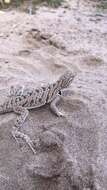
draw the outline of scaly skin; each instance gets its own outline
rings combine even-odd
[[[47,86],[36,88],[28,88],[28,89],[21,86],[15,87],[16,86],[11,86],[9,95],[3,105],[0,105],[0,114],[11,112],[16,112],[14,113],[20,114],[15,121],[15,126],[13,132],[12,130],[12,134],[16,140],[16,137],[20,137],[24,139],[33,151],[35,154],[35,151],[32,146],[28,136],[18,131],[17,128],[15,131],[15,127],[20,128],[18,127],[22,126],[29,113],[28,109],[29,110],[31,109],[40,107],[46,104],[50,104],[50,108],[58,117],[63,115],[64,114],[60,113],[56,105],[59,100],[60,100],[60,96],[61,90],[68,87],[74,78],[76,76],[70,71],[66,71],[55,83],[51,84],[47,84]]]

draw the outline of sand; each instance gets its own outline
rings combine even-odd
[[[48,105],[31,111],[28,118],[21,129],[21,131],[29,135],[33,141],[38,152],[35,156],[25,142],[21,138],[18,145],[11,134],[12,127],[16,116],[14,113],[0,115],[0,190],[40,190],[44,189],[53,190],[69,190],[73,189],[86,190],[107,190],[107,111],[107,14],[99,12],[87,2],[81,1],[79,9],[75,10],[77,6],[75,1],[68,1],[67,6],[63,6],[57,9],[52,9],[45,7],[40,7],[33,16],[26,13],[15,10],[0,12],[0,103],[2,103],[7,95],[9,86],[15,84],[20,84],[32,86],[45,84],[56,80],[64,71],[68,69],[77,73],[73,82],[67,90],[63,94],[63,100],[58,104],[59,109],[65,114],[66,118],[57,118],[50,110]]]

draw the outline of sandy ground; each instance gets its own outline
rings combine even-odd
[[[79,10],[74,10],[78,7],[75,1],[70,1],[67,5],[57,9],[53,9],[42,7],[36,11],[36,15],[30,15],[15,10],[0,12],[0,100],[1,104],[8,92],[8,87],[12,84],[38,85],[54,81],[67,69],[74,70],[77,74],[69,89],[58,106],[61,111],[65,113],[66,118],[58,118],[51,113],[48,106],[31,111],[21,131],[29,135],[32,140],[36,143],[40,137],[43,142],[41,150],[37,149],[37,153],[35,156],[23,140],[19,139],[19,146],[12,137],[11,132],[14,120],[16,115],[12,113],[10,114],[0,115],[0,190],[40,190],[44,189],[53,190],[87,190],[107,190],[107,99],[107,13],[101,14],[94,8],[81,0]],[[43,148],[49,144],[47,149]],[[53,144],[57,148],[52,148]]]

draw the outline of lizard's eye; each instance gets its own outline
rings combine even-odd
[[[61,91],[59,91],[60,96],[61,95]]]

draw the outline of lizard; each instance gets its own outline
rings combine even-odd
[[[20,132],[19,128],[23,125],[25,121],[29,114],[29,110],[40,107],[46,104],[50,104],[50,108],[54,114],[58,116],[59,117],[64,115],[58,110],[57,105],[61,97],[61,90],[67,88],[71,83],[75,76],[75,73],[74,73],[70,71],[66,71],[65,73],[61,75],[57,81],[50,84],[45,85],[40,87],[32,88],[28,88],[20,85],[18,86],[13,86],[15,85],[10,86],[9,90],[9,94],[3,104],[0,105],[0,114],[6,113],[13,112],[19,115],[15,120],[14,122],[14,126],[12,132],[12,136],[17,140],[18,137],[24,139],[28,145],[29,145],[33,152],[34,154],[35,152],[31,140],[28,135],[24,134],[25,133]]]

